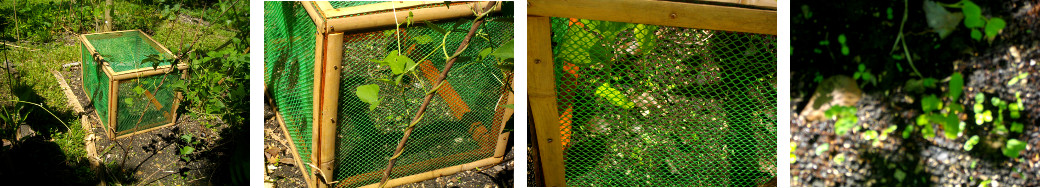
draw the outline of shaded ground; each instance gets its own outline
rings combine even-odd
[[[903,54],[902,46],[893,48],[902,17],[904,1],[822,2],[792,2],[792,107],[792,160],[791,166],[792,186],[978,186],[987,181],[999,186],[1038,186],[1040,175],[1040,108],[1036,108],[1040,101],[1040,82],[1036,62],[1040,60],[1040,39],[1037,13],[1040,2],[1028,0],[1015,1],[979,2],[983,16],[1000,17],[1007,21],[1007,26],[992,43],[975,41],[969,37],[970,30],[961,25],[943,40],[933,33],[926,23],[920,1],[909,1],[909,16],[903,31],[914,65],[923,77],[937,78],[937,87],[920,93],[908,90],[905,83],[910,79],[918,79],[907,61],[892,56]],[[854,75],[860,64],[880,79],[876,84],[867,84],[862,78],[857,81],[863,92],[863,98],[855,103],[859,131],[843,135],[834,134],[835,120],[807,121],[802,113],[821,80],[836,75]],[[963,105],[966,110],[958,114],[958,119],[966,124],[964,132],[954,139],[939,135],[927,139],[913,120],[922,114],[922,96],[928,94],[942,95],[949,91],[947,78],[954,73],[964,74],[964,95],[952,101],[942,96],[941,103]],[[1016,93],[1020,93],[1024,109],[1020,118],[1009,118],[1007,110],[1002,114],[1007,122],[1024,124],[1022,132],[996,133],[994,123],[976,124],[972,107],[979,92],[985,95],[985,109],[996,109],[990,102],[993,97],[1005,101],[1016,101]],[[1001,154],[1000,148],[1007,139],[1019,139],[1029,144],[1016,160]],[[837,35],[846,35],[851,54],[843,56]],[[965,142],[975,134],[982,140],[970,152],[964,149]],[[877,143],[864,133],[871,130],[881,132]],[[1008,84],[1019,73],[1028,73],[1017,84]],[[929,124],[938,134],[944,131],[943,125]],[[916,127],[906,136],[901,135],[909,127]],[[894,131],[886,134],[883,130],[895,126]],[[886,15],[889,8],[893,9],[891,19]]]
[[[264,182],[273,182],[275,187],[306,187],[306,182],[299,167],[295,163],[286,137],[275,117],[274,112],[265,100],[265,128],[264,130],[265,161],[268,179]],[[501,163],[491,166],[482,167],[415,183],[403,185],[397,187],[414,188],[439,187],[452,187],[475,188],[498,187],[508,188],[513,186],[513,151],[511,145],[505,149],[508,151]],[[275,165],[271,158],[277,156],[279,162]]]
[[[158,129],[116,140],[109,140],[92,106],[84,105],[85,111],[93,128],[84,139],[92,139],[96,144],[96,153],[105,167],[97,173],[109,184],[122,185],[201,185],[228,184],[230,175],[226,171],[230,159],[233,142],[237,136],[247,137],[242,130],[232,129],[218,120],[205,120],[185,114],[179,116],[175,125]],[[74,66],[61,71],[81,104],[90,104],[83,92],[79,66]],[[180,150],[187,146],[193,147],[195,151],[182,155]],[[236,136],[234,132],[243,133]],[[191,137],[189,142],[185,137]]]

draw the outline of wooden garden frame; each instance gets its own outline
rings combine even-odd
[[[313,176],[305,174],[309,186],[322,188],[332,186],[334,170],[336,128],[337,126],[340,71],[343,54],[344,35],[348,33],[381,28],[391,28],[396,25],[395,18],[402,23],[409,15],[409,11],[413,13],[412,21],[416,22],[473,17],[473,9],[484,7],[490,2],[454,2],[450,7],[440,6],[420,8],[425,5],[436,5],[446,3],[442,1],[395,1],[350,7],[334,8],[328,1],[306,1],[301,3],[316,26],[315,41],[314,86],[312,118],[312,149],[311,156],[296,156],[298,157],[310,157],[317,168]],[[509,136],[507,132],[498,135],[493,156],[488,158],[464,164],[434,170],[389,180],[385,186],[394,186],[417,182],[474,168],[500,163],[506,153],[505,149]],[[491,122],[501,124],[498,133],[513,113],[513,109],[505,108],[499,122]],[[446,84],[438,92],[442,97],[456,91]],[[507,104],[513,104],[513,92],[502,93],[508,97]],[[451,106],[453,110],[462,110],[469,111],[468,107]],[[362,187],[376,187],[378,183],[364,186]],[[501,11],[501,6],[496,6],[495,12]],[[410,165],[404,165],[400,169],[408,169]],[[302,165],[298,165],[304,173]],[[391,10],[397,9],[396,13]]]
[[[169,123],[149,128],[135,128],[118,132],[115,131],[116,119],[116,113],[118,106],[118,89],[119,83],[139,78],[163,74],[175,71],[182,71],[181,79],[186,79],[188,64],[180,64],[175,67],[168,65],[159,66],[155,68],[149,67],[141,68],[119,72],[115,72],[94,47],[87,39],[88,36],[120,37],[127,33],[137,32],[145,38],[145,42],[158,51],[164,56],[171,58],[176,58],[171,51],[157,42],[149,35],[139,30],[127,30],[125,31],[118,31],[78,35],[78,39],[92,56],[94,62],[104,62],[98,68],[102,70],[109,79],[108,88],[109,93],[107,101],[93,101],[96,102],[104,102],[108,103],[108,121],[105,127],[105,132],[110,140],[118,139],[127,137],[176,124],[178,115],[176,112],[179,107],[179,102],[182,98],[181,92],[175,92],[171,112],[171,122]],[[91,94],[81,80],[82,88],[86,94]],[[86,76],[85,69],[81,69],[81,75]],[[95,109],[95,115],[100,116]]]
[[[535,130],[531,130],[536,136],[542,171],[541,177],[546,186],[566,186],[563,147],[559,140],[562,136],[559,128],[561,124],[556,103],[555,79],[545,79],[555,76],[551,42],[551,17],[560,17],[644,24],[753,33],[776,35],[776,1],[766,0],[707,0],[715,4],[705,4],[649,0],[571,0],[565,1],[543,0],[528,0],[528,96]]]

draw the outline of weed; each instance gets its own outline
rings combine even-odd
[[[854,128],[858,121],[858,117],[856,115],[856,108],[848,106],[833,106],[825,112],[825,116],[833,118],[837,118],[835,125],[835,133],[842,135],[846,134],[848,130]]]

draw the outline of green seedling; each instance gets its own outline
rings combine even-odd
[[[963,78],[961,74],[959,73],[954,73],[951,77],[949,85],[949,96],[951,100],[952,101],[957,101],[963,91]]]
[[[904,130],[902,134],[902,136],[904,139],[908,139],[912,133],[914,129],[914,127],[912,126],[907,126]]]
[[[842,47],[841,49],[841,53],[846,56],[849,55],[850,51],[849,47],[846,44],[846,38],[844,34],[840,34],[838,37],[838,40]]]
[[[926,95],[922,100],[922,110],[926,113],[934,111],[940,109],[942,109],[943,106],[939,98],[934,95]]]
[[[1015,139],[1008,139],[1007,143],[1003,149],[1003,154],[1011,158],[1018,158],[1019,156],[1020,151],[1024,150],[1026,148],[1027,144],[1028,143]]]
[[[1012,122],[1011,124],[1010,131],[1013,132],[1022,133],[1024,128],[1024,125],[1021,123],[1016,122]]]
[[[870,83],[876,86],[877,82],[876,78],[870,71],[866,69],[865,64],[859,64],[858,67],[858,71],[854,73],[853,78],[862,80],[865,82],[862,84]]]
[[[834,157],[834,162],[839,163],[839,164],[844,162],[846,158],[845,159],[845,155],[846,154],[842,153]]]
[[[976,40],[981,40],[984,32],[986,38],[990,43],[994,40],[997,34],[999,34],[1006,25],[1005,21],[1000,18],[986,18],[981,15],[981,7],[969,0],[962,0],[962,1],[952,5],[945,5],[949,7],[961,8],[964,16],[964,25],[971,30],[971,37]]]
[[[872,141],[878,139],[879,134],[878,133],[878,132],[873,130],[869,130],[862,133],[861,132],[861,137],[866,140],[870,140]]]
[[[893,125],[883,130],[882,131],[880,136],[879,134],[879,140],[884,140],[888,138],[888,135],[896,130],[897,130],[898,126],[894,125]]]
[[[977,93],[975,97],[975,102],[976,102],[973,109],[973,112],[977,113],[981,113],[984,109],[983,102],[984,104],[984,94],[980,92],[981,93]]]
[[[829,143],[825,143],[817,147],[815,151],[816,155],[821,155],[826,152],[829,148],[830,144]]]
[[[965,152],[966,151],[971,151],[975,145],[979,142],[979,137],[976,135],[975,135],[968,139],[964,145]]]
[[[896,169],[895,173],[893,174],[894,178],[896,178],[897,181],[902,182],[904,181],[906,177],[906,173],[899,169]]]
[[[845,135],[849,129],[854,128],[858,121],[858,117],[856,115],[856,108],[847,106],[833,106],[825,112],[825,116],[832,118],[837,118],[835,125],[835,133],[841,135]]]
[[[797,144],[792,142],[790,148],[791,146],[790,153],[790,163],[793,164],[797,161],[797,154],[796,156],[795,152],[797,148]]]
[[[1021,82],[1024,83],[1026,82],[1024,81],[1028,76],[1030,74],[1026,73],[1020,73],[1020,74],[1014,77],[1008,82],[1007,86],[1011,86],[1016,84],[1019,83],[1020,80],[1024,80]]]

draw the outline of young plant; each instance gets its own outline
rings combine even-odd
[[[1018,158],[1021,151],[1025,149],[1027,145],[1027,143],[1016,139],[1009,139],[1006,144],[1002,151],[1005,156],[1012,158]]]
[[[835,125],[835,133],[839,135],[844,135],[851,129],[857,125],[858,119],[856,115],[857,108],[848,106],[833,106],[825,112],[825,116],[832,118],[837,118]]]
[[[964,145],[965,152],[966,151],[971,151],[975,145],[979,142],[979,137],[976,135],[975,135],[968,139]]]
[[[195,139],[193,139],[193,135],[189,133],[190,134],[181,135],[181,140],[185,142],[185,146],[179,148],[179,153],[178,153],[184,161],[189,162],[190,160],[189,155],[193,153],[195,151],[195,147],[194,146],[199,144],[199,140]]]
[[[964,25],[971,30],[971,37],[976,40],[982,40],[983,34],[985,34],[987,41],[991,43],[995,38],[997,34],[999,34],[1006,25],[1005,21],[999,17],[989,18],[982,16],[981,7],[969,0],[963,0],[959,2],[951,5],[946,5],[944,6],[955,8],[961,8],[964,16]]]
[[[858,66],[858,71],[854,73],[853,78],[863,80],[864,82],[861,86],[861,87],[866,84],[870,83],[875,86],[877,85],[877,80],[875,76],[868,70],[866,69],[865,64],[860,63]]]

